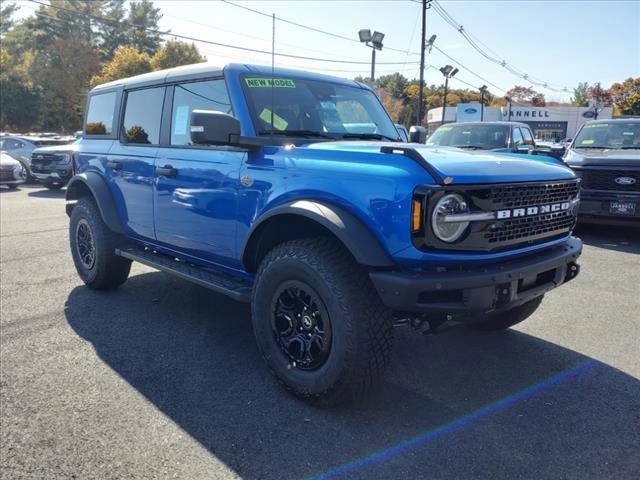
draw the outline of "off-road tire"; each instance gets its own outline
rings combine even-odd
[[[116,255],[115,250],[122,242],[121,237],[109,229],[104,222],[96,204],[91,197],[82,197],[73,208],[70,220],[69,235],[71,252],[76,269],[83,282],[91,289],[112,289],[116,288],[127,280],[131,265],[131,261]],[[95,250],[93,263],[89,268],[81,258],[78,247],[78,227],[81,222],[90,229]]]
[[[487,331],[494,331],[507,329],[525,320],[535,312],[543,300],[543,295],[526,303],[505,312],[495,313],[487,315],[484,319],[468,325],[473,329]]]
[[[252,296],[252,320],[258,347],[275,377],[287,390],[309,402],[320,405],[332,405],[352,400],[379,381],[390,360],[393,339],[392,314],[382,303],[365,270],[339,242],[331,238],[319,237],[293,240],[277,246],[266,255],[258,270]],[[272,307],[276,294],[283,283],[294,280],[303,282],[315,291],[329,315],[331,326],[331,346],[324,364],[315,370],[302,370],[295,367],[278,345],[271,323]]]

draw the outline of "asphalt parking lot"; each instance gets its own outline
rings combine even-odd
[[[170,276],[135,264],[129,282],[113,293],[88,291],[76,275],[68,250],[64,194],[27,185],[17,192],[1,189],[0,443],[2,478],[46,478],[109,479],[140,478],[223,479],[346,478],[379,479],[411,478],[640,479],[640,234],[604,226],[578,229],[585,242],[581,276],[564,288],[551,292],[536,315],[509,332],[483,333],[460,330],[426,338],[408,330],[397,330],[394,360],[382,386],[357,404],[328,410],[312,408],[288,396],[271,379],[254,345],[248,307]]]

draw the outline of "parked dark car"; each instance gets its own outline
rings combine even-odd
[[[581,222],[627,225],[640,227],[640,119],[610,119],[593,121],[585,124],[578,133],[567,151],[564,160],[582,180],[579,216]]]
[[[77,140],[72,144],[37,148],[32,153],[31,162],[32,176],[40,183],[49,189],[56,190],[65,186],[69,181],[73,174],[73,158],[77,151],[77,143],[81,140]]]

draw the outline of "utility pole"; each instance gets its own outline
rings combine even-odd
[[[421,127],[424,115],[424,77],[425,61],[426,39],[426,10],[429,8],[431,0],[422,0],[422,22],[421,45],[421,50],[420,73],[419,80],[420,86],[419,91],[418,120],[417,124]]]
[[[598,110],[600,103],[600,94],[601,88],[600,83],[599,81],[596,85],[596,100],[594,108],[594,120],[598,120]]]

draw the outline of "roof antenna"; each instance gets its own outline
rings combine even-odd
[[[271,74],[271,124],[270,129],[271,135],[273,138],[274,122],[274,110],[275,106],[274,95],[274,86],[275,80],[274,76],[275,60],[275,27],[276,17],[274,12],[272,15],[272,51]]]

